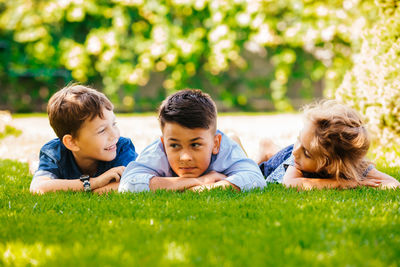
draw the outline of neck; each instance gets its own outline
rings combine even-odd
[[[99,161],[88,158],[80,156],[79,153],[77,153],[73,152],[73,155],[78,166],[82,174],[87,174],[92,177],[93,176],[96,174],[98,162]]]

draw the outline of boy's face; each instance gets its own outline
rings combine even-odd
[[[212,154],[217,154],[219,150],[221,139],[221,134],[215,134],[215,130],[211,129],[206,129],[200,128],[190,129],[182,126],[177,123],[165,123],[163,130],[163,135],[161,138],[170,165],[172,169],[179,177],[190,178],[200,177],[208,168],[210,164]]]
[[[117,143],[120,136],[120,132],[116,124],[114,112],[103,108],[104,119],[102,119],[98,116],[91,120],[86,120],[82,125],[77,134],[77,138],[74,138],[74,142],[78,150],[73,152],[77,161],[91,161],[89,160],[98,161],[96,160],[105,161],[112,161],[116,156]]]

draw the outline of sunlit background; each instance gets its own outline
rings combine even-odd
[[[202,89],[214,98],[220,111],[293,111],[316,98],[336,98],[358,109],[364,116],[382,148],[389,149],[393,160],[398,151],[392,144],[400,142],[399,103],[399,73],[400,31],[399,0],[353,0],[335,1],[285,0],[276,1],[262,0],[171,0],[167,1],[123,0],[104,1],[86,0],[0,0],[0,109],[14,112],[44,112],[50,96],[57,90],[72,81],[89,85],[104,92],[114,104],[117,112],[136,112],[155,111],[160,102],[169,94],[186,87]]]
[[[192,0],[153,1],[133,0],[96,1],[92,0],[16,1],[2,0],[0,6],[0,38],[2,106],[17,112],[45,111],[46,103],[53,92],[72,80],[89,84],[105,92],[112,99],[118,111],[153,111],[167,94],[186,87],[200,88],[209,93],[217,100],[220,110],[290,110],[316,97],[331,96],[342,80],[344,73],[352,66],[352,53],[359,50],[362,30],[370,26],[377,20],[379,11],[373,1],[312,1],[300,0],[266,1],[220,0],[216,1]]]

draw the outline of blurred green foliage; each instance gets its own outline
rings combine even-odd
[[[369,129],[373,136],[375,143],[373,151],[377,158],[385,158],[386,162],[391,166],[400,166],[400,149],[393,145],[400,143],[400,82],[399,78],[400,74],[400,1],[396,0],[376,0],[380,13],[380,20],[375,23],[374,26],[366,30],[362,36],[362,44],[360,52],[355,58],[354,62],[354,66],[345,76],[341,85],[336,93],[336,98],[360,111],[368,123]]]
[[[1,131],[0,134],[0,140],[4,138],[9,135],[20,136],[18,135],[22,134],[22,131],[17,129],[12,126],[9,125],[5,125],[4,131]]]
[[[319,1],[307,0],[254,1],[236,0],[209,1],[205,0],[115,0],[109,1],[101,0],[0,0],[0,83],[1,89],[0,104],[6,104],[14,111],[44,110],[46,102],[53,92],[73,79],[102,90],[115,104],[119,111],[141,111],[154,109],[166,95],[184,87],[200,88],[211,94],[222,109],[254,109],[256,100],[261,103],[261,107],[267,109],[266,103],[272,103],[277,110],[289,110],[293,107],[289,98],[310,99],[318,94],[315,88],[324,88],[325,96],[332,96],[347,69],[351,67],[351,53],[359,47],[361,30],[377,19],[377,10],[372,0]]]

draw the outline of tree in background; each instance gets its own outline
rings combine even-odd
[[[336,98],[347,104],[351,105],[362,113],[367,121],[376,142],[374,149],[377,157],[383,157],[390,166],[400,166],[400,152],[396,149],[400,143],[400,26],[400,1],[388,0],[377,0],[376,2],[380,9],[381,15],[381,19],[372,28],[365,31],[362,40],[362,45],[360,53],[354,56],[354,66],[345,76],[343,82],[336,93]]]
[[[346,70],[350,68],[352,48],[357,47],[361,30],[376,19],[376,9],[372,0],[335,0],[331,1],[291,0],[270,1],[266,0],[170,0],[166,1],[148,0],[115,0],[109,1],[87,0],[0,0],[0,85],[4,93],[0,97],[0,103],[8,103],[16,110],[30,110],[36,101],[44,103],[57,87],[71,80],[92,84],[104,91],[116,105],[117,109],[134,110],[153,109],[166,94],[185,87],[201,88],[211,93],[221,106],[247,108],[250,98],[269,100],[277,110],[290,110],[292,106],[289,97],[295,90],[298,98],[312,99],[316,85],[325,88],[325,95],[332,96]],[[147,97],[149,83],[155,83],[156,93]],[[32,84],[24,80],[32,80],[40,83]]]

